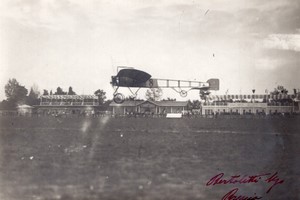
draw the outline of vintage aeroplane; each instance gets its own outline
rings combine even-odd
[[[210,90],[219,90],[219,79],[210,79],[206,82],[193,81],[181,80],[163,79],[159,79],[151,78],[151,75],[146,72],[142,71],[133,68],[117,67],[124,69],[118,70],[117,76],[112,76],[111,80],[111,84],[114,88],[114,92],[113,97],[114,102],[119,104],[123,103],[125,99],[124,95],[118,92],[119,87],[127,87],[130,91],[132,93],[132,97],[135,98],[140,88],[170,88],[179,93],[182,97],[186,97],[188,91],[193,90],[199,90],[201,96],[204,96],[210,94]],[[139,88],[134,93],[130,88]]]

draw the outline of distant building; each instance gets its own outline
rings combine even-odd
[[[141,100],[127,100],[129,101],[125,101],[121,104],[118,104],[114,102],[110,103],[110,107],[112,107],[112,113],[115,115],[123,115],[136,113],[141,114],[158,114],[177,113],[181,113],[187,111],[187,106],[188,102],[186,101],[155,101],[145,100],[147,101]]]
[[[19,116],[31,116],[33,112],[34,107],[28,105],[22,104],[24,105],[18,105],[17,108],[17,112]]]

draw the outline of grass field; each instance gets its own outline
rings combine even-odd
[[[208,119],[204,118],[194,119],[134,118],[114,118],[106,117],[92,118],[14,117],[0,117],[0,200],[48,200],[61,199],[65,200],[104,199],[142,199],[146,200],[159,199],[220,199],[233,188],[239,188],[238,194],[242,195],[251,196],[255,194],[263,199],[300,199],[299,189],[300,161],[300,118],[248,119]],[[235,175],[253,175],[278,172],[278,177],[284,180],[284,184],[279,184],[273,187],[270,193],[265,193],[272,184],[263,182],[244,184],[233,184],[206,186],[207,182],[215,175],[223,172],[226,178]]]

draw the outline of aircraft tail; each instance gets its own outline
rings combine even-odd
[[[210,79],[206,82],[209,83],[209,90],[219,90],[219,79]]]

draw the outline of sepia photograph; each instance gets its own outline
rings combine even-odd
[[[300,10],[300,0],[78,0],[0,0],[0,200],[259,200],[300,200]]]

